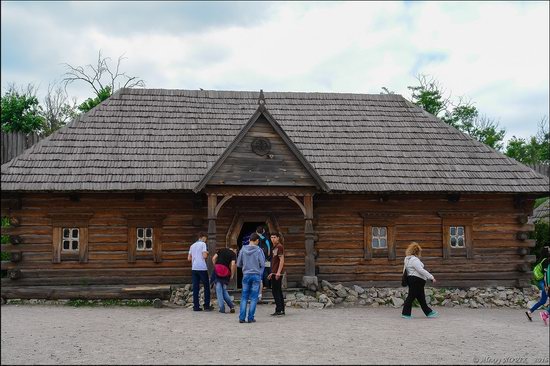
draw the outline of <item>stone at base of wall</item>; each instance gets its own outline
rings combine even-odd
[[[365,288],[355,285],[347,288],[341,284],[332,284],[323,280],[318,291],[305,290],[285,291],[285,301],[287,306],[306,309],[319,309],[335,307],[363,306],[372,307],[378,307],[382,306],[398,308],[402,306],[408,292],[408,288]],[[425,292],[427,301],[430,305],[450,307],[485,308],[503,307],[517,309],[526,309],[540,297],[540,290],[534,286],[527,288],[508,288],[504,287],[480,288],[472,287],[467,289],[451,288],[434,288],[426,287]],[[190,284],[173,290],[170,302],[181,306],[188,307],[192,306],[192,292]],[[212,305],[216,308],[215,293],[212,293]],[[201,305],[203,302],[203,293],[202,288],[199,295]]]

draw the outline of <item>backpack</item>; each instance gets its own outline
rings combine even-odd
[[[544,274],[542,266],[544,259],[536,265],[533,269],[533,276],[534,280],[539,281],[543,279],[544,279]]]
[[[271,259],[270,258],[269,253],[270,255],[270,243],[266,236],[260,235],[259,248],[262,249],[263,252],[266,259],[267,260]]]

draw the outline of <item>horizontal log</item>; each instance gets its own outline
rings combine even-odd
[[[15,281],[5,278],[1,282],[2,287],[15,286],[34,286],[57,285],[61,286],[74,285],[130,285],[153,284],[173,284],[180,283],[184,284],[191,283],[191,274],[187,276],[142,276],[134,277],[130,276],[126,277],[114,276],[86,277],[60,277],[22,278]]]
[[[6,287],[2,286],[0,295],[6,299],[46,299],[50,300],[65,299],[142,299],[155,299],[153,298],[168,299],[170,296],[170,286],[163,286],[153,285],[147,286],[143,285],[135,287],[125,286],[101,286],[92,285],[88,286],[39,286],[17,287]]]

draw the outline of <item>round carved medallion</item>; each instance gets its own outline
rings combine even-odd
[[[264,138],[256,138],[251,142],[251,147],[253,152],[258,155],[263,156],[269,153],[271,148],[271,145],[268,139]]]

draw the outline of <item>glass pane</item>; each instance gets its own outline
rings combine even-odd
[[[383,248],[387,247],[387,244],[386,239],[380,239],[380,247]]]
[[[64,240],[63,243],[63,249],[65,250],[69,250],[70,248],[70,244],[68,240]]]
[[[456,235],[456,227],[452,226],[450,228],[450,235]]]
[[[152,241],[148,239],[148,241],[147,239],[145,243],[146,245],[146,249],[151,249],[152,247]]]
[[[459,247],[463,247],[464,245],[464,239],[463,237],[459,237],[458,240],[458,245]]]
[[[146,237],[151,238],[152,236],[152,230],[151,228],[147,228],[146,231]]]
[[[73,239],[72,244],[72,249],[74,250],[78,249],[78,241],[74,241]]]
[[[374,248],[378,248],[379,246],[379,239],[375,238],[377,239],[373,239],[372,242],[372,247]]]
[[[63,231],[63,238],[69,238],[70,236],[70,229],[64,228]]]
[[[144,247],[144,241],[140,239],[140,240],[137,241],[137,249],[143,249]]]
[[[456,237],[451,237],[451,246],[454,247],[456,246],[457,242]]]
[[[138,228],[137,231],[137,237],[142,238],[144,237],[144,232],[143,228]]]
[[[464,236],[464,227],[460,226],[458,228],[457,226],[457,231],[458,235],[462,236],[463,234]]]
[[[372,231],[373,236],[379,236],[379,229],[378,227],[374,227],[373,226]]]
[[[78,238],[78,229],[72,229],[72,237],[74,238]]]
[[[382,237],[386,237],[387,235],[387,231],[386,227],[381,227],[380,230],[380,236]]]

